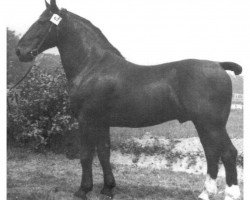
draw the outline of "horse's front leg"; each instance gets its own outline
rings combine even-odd
[[[93,189],[93,185],[92,168],[92,163],[95,150],[95,132],[93,128],[85,123],[81,121],[80,123],[79,121],[80,135],[80,141],[81,145],[80,150],[80,160],[82,168],[82,177],[81,184],[79,190],[74,195],[83,199],[87,199],[86,194]]]
[[[98,157],[102,167],[103,171],[104,181],[104,185],[102,191],[101,189],[101,194],[103,194],[111,198],[113,198],[113,195],[112,190],[115,186],[115,180],[113,175],[111,166],[110,161],[110,138],[109,127],[105,127],[107,128],[99,128],[98,132],[97,145],[97,149]]]

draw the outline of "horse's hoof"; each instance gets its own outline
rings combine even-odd
[[[75,196],[83,200],[87,200],[86,194],[87,193],[82,190],[80,188],[78,191],[74,193],[74,197]]]
[[[103,195],[103,200],[108,200],[113,199],[113,195],[114,196],[111,189],[103,188],[100,193]]]

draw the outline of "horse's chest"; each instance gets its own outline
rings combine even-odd
[[[91,80],[87,82],[84,82],[80,85],[76,87],[73,87],[70,93],[71,109],[77,114],[79,114],[79,112],[83,112],[86,115],[96,115],[101,112],[105,112],[106,107],[108,103],[107,103],[110,98],[111,94],[113,90],[111,85],[105,82],[105,83],[100,82],[100,80]]]

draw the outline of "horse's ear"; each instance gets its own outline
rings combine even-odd
[[[50,8],[52,12],[57,12],[59,9],[57,5],[56,4],[56,0],[51,0],[50,3]]]
[[[49,9],[50,9],[50,4],[46,1],[48,0],[45,0],[46,8]]]

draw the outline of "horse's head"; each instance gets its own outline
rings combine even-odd
[[[46,5],[46,9],[41,15],[37,21],[33,24],[32,25],[20,40],[16,49],[16,53],[19,58],[20,61],[24,62],[28,62],[33,60],[37,55],[45,50],[46,50],[55,46],[56,46],[57,42],[57,32],[58,26],[62,18],[61,17],[59,13],[60,11],[57,6],[56,4],[56,0],[50,0],[50,4],[45,1]]]

